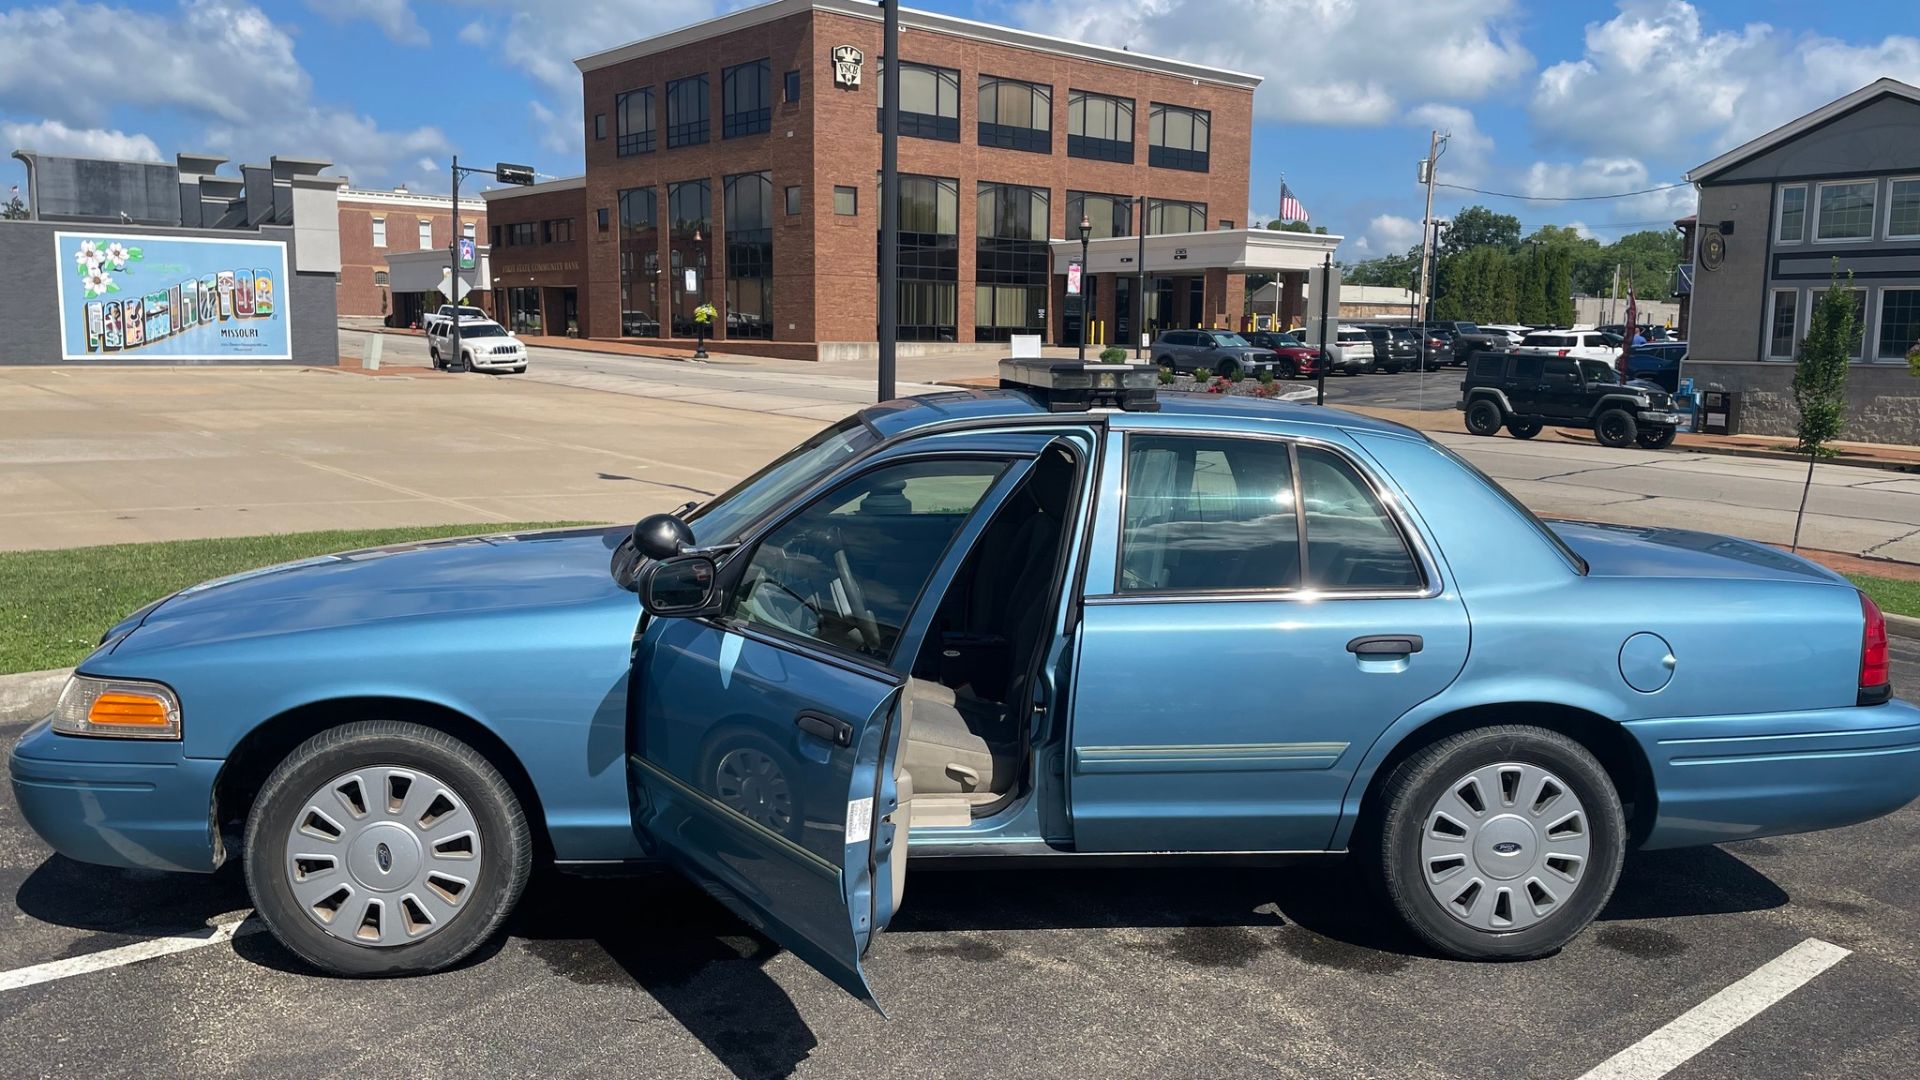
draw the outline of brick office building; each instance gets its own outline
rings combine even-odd
[[[1246,231],[1254,76],[907,9],[902,16],[900,335],[904,352],[1038,332],[1055,341],[1077,341],[1082,321],[1065,294],[1066,260],[1078,256],[1080,217],[1092,222],[1088,317],[1099,337],[1127,341],[1141,321],[1134,233],[1143,216],[1148,234],[1146,325],[1226,324],[1239,315],[1246,270],[1293,272],[1317,265],[1339,237]],[[545,303],[559,290],[574,289],[582,335],[597,338],[692,337],[692,311],[704,298],[723,312],[714,334],[723,347],[806,358],[871,353],[876,328],[881,11],[867,0],[778,0],[582,59],[586,160],[578,192],[579,226],[554,258],[529,245],[526,275]],[[564,215],[538,198],[572,196],[570,191],[489,196],[497,282],[513,276],[504,231]]]
[[[381,316],[394,326],[417,320],[420,296],[402,298],[391,295],[386,254],[433,248],[445,250],[451,242],[452,210],[445,195],[418,194],[402,190],[385,191],[347,188],[339,193],[339,228],[341,263],[337,308],[340,316]],[[464,198],[460,204],[463,234],[478,239],[486,234],[485,203]],[[469,297],[469,302],[484,301],[486,297]]]
[[[487,231],[490,260],[491,287],[496,317],[519,333],[587,337],[590,292],[583,287],[589,231],[584,199],[585,179],[577,176],[527,186],[496,189],[483,193],[491,223]]]

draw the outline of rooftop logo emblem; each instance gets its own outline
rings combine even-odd
[[[838,45],[831,50],[835,86],[848,89],[857,89],[861,86],[864,55],[860,49],[851,45]]]

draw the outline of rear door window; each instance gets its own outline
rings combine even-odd
[[[1299,541],[1289,447],[1282,441],[1195,436],[1133,435],[1127,440],[1126,491],[1122,525],[1120,592],[1273,590],[1298,588],[1300,578]]]
[[[1523,356],[1515,357],[1511,378],[1516,382],[1533,384],[1541,381],[1544,361],[1543,356]]]
[[[1423,588],[1423,575],[1401,531],[1367,483],[1347,461],[1332,451],[1310,446],[1298,447],[1300,497],[1306,519],[1307,553],[1307,586],[1324,591],[1403,591]]]

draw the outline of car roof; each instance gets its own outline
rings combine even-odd
[[[989,426],[1047,420],[1063,423],[1084,422],[1088,416],[1105,416],[1113,413],[1054,412],[1034,396],[1020,390],[958,389],[881,403],[863,410],[860,416],[883,436],[893,437],[940,425],[955,424]],[[1333,429],[1350,432],[1369,432],[1423,439],[1419,432],[1398,423],[1319,406],[1250,398],[1163,391],[1159,396],[1160,410],[1155,413],[1130,413],[1125,415],[1162,419],[1168,427],[1180,427],[1193,420],[1220,421],[1228,429],[1272,431],[1274,427]]]

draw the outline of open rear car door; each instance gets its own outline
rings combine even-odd
[[[902,691],[930,620],[963,558],[1054,436],[1028,433],[959,433],[924,437],[870,456],[758,528],[719,566],[713,612],[699,617],[648,617],[636,642],[630,698],[629,769],[636,829],[653,850],[757,928],[862,1000],[874,1001],[860,959],[892,916],[903,887],[913,780],[899,767],[913,722]]]

